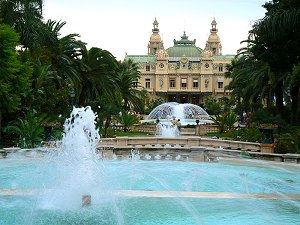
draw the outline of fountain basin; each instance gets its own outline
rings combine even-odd
[[[97,163],[100,168],[105,168],[104,173],[98,174],[95,178],[100,185],[96,187],[91,187],[92,205],[86,208],[81,207],[81,196],[78,196],[78,201],[70,201],[70,204],[64,204],[58,205],[52,204],[51,198],[59,191],[57,181],[53,175],[57,173],[58,168],[51,164],[45,165],[44,159],[39,157],[35,158],[22,157],[14,158],[10,155],[5,159],[1,159],[0,168],[0,224],[10,225],[19,224],[102,224],[151,224],[246,224],[298,224],[300,220],[299,216],[300,204],[300,187],[299,166],[284,165],[277,163],[249,160],[242,161],[236,160],[221,160],[217,163],[205,163],[164,160],[147,161],[141,160],[105,160]]]
[[[149,225],[166,224],[187,224],[191,225],[208,224],[287,224],[300,224],[299,212],[300,206],[300,178],[298,165],[286,165],[246,159],[242,161],[218,159],[215,163],[180,161],[182,152],[178,151],[174,162],[169,156],[163,157],[156,153],[154,158],[148,154],[145,160],[140,160],[139,148],[131,149],[130,153],[125,160],[105,160],[98,155],[96,148],[99,142],[99,135],[95,125],[96,115],[92,112],[90,106],[85,108],[74,108],[69,119],[65,123],[65,131],[61,143],[55,148],[38,151],[25,151],[21,150],[8,154],[0,160],[0,225],[48,225],[57,224],[64,225],[75,224],[128,225],[145,224]],[[189,146],[196,144],[195,140],[191,139]],[[155,143],[157,147],[162,146],[162,141]],[[171,142],[164,144],[171,149]],[[120,144],[124,143],[124,139],[120,139]]]

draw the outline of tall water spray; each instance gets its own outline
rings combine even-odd
[[[72,205],[81,205],[82,196],[86,196],[93,195],[93,192],[100,192],[102,183],[99,179],[102,172],[102,170],[96,151],[96,146],[100,137],[95,125],[96,116],[89,106],[84,108],[73,108],[70,118],[65,121],[64,128],[64,133],[61,145],[58,149],[56,154],[51,158],[55,168],[52,175],[58,182],[57,182],[51,197],[52,198],[47,200],[55,206],[66,208]]]

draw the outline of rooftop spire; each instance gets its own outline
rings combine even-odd
[[[209,31],[212,33],[217,33],[218,31],[218,29],[216,27],[217,23],[214,17],[213,20],[211,24],[212,25],[212,29]]]
[[[153,27],[152,32],[154,33],[158,33],[159,32],[158,25],[159,24],[156,19],[156,16],[155,19],[153,23]]]
[[[156,17],[153,23],[153,27],[152,32],[153,32],[150,38],[150,40],[148,46],[148,54],[153,55],[155,55],[158,51],[159,49],[163,48],[163,45],[162,40],[159,34],[158,24]]]
[[[184,40],[188,40],[188,35],[187,37],[186,32],[185,29],[182,37],[181,35],[181,39]]]

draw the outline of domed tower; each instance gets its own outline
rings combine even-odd
[[[196,47],[196,41],[195,39],[192,41],[188,39],[188,35],[187,37],[185,30],[182,37],[181,35],[181,40],[173,40],[174,46],[171,47],[167,49],[168,53],[170,57],[183,57],[181,56],[190,57],[200,57],[202,51],[200,48]]]
[[[217,33],[218,31],[218,29],[216,27],[217,24],[214,18],[211,24],[212,26],[212,28],[210,30],[211,34],[210,34],[206,43],[206,45],[205,50],[211,52],[211,55],[221,55],[222,53],[222,48],[221,44],[220,39]]]
[[[158,51],[159,49],[163,48],[163,43],[159,34],[158,23],[155,17],[155,19],[153,23],[153,27],[152,32],[153,32],[150,38],[150,40],[148,46],[148,55],[155,55]]]

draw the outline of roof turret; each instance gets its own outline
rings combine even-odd
[[[171,57],[180,57],[184,56],[189,57],[200,57],[201,53],[202,50],[198,47],[196,47],[195,42],[196,44],[196,39],[195,39],[192,41],[188,39],[188,35],[187,37],[185,30],[182,36],[181,35],[181,40],[173,40],[174,44],[174,46],[167,49],[168,55]]]
[[[210,34],[206,43],[205,51],[206,50],[211,52],[211,55],[221,55],[222,53],[222,48],[219,36],[218,35],[217,23],[214,17],[213,20],[211,24]]]
[[[159,30],[158,25],[158,23],[155,17],[154,23],[153,21],[153,26],[152,33],[150,37],[150,40],[148,46],[148,54],[153,55],[155,55],[159,49],[163,48],[163,43],[161,38],[159,34]]]

